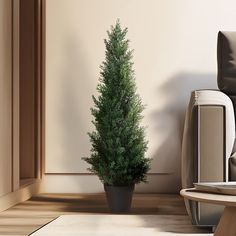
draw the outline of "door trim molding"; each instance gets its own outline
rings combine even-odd
[[[36,161],[35,172],[36,179],[41,179],[43,174],[44,169],[45,143],[45,0],[32,0],[36,2],[35,12],[36,20],[35,31],[36,41],[35,46],[36,58],[35,69],[36,73],[35,74],[37,83],[36,90],[36,128],[36,135],[35,139],[36,145],[36,150],[35,155],[37,160]],[[20,117],[20,47],[19,43],[20,39],[20,0],[11,0],[12,4],[12,191],[14,192],[20,188],[20,125],[19,121]]]

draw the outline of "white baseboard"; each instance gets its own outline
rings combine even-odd
[[[81,175],[69,174],[46,174],[43,178],[41,191],[47,193],[96,193],[103,192],[103,186],[96,175],[85,175],[79,174]],[[178,193],[180,189],[180,178],[173,174],[152,174],[148,176],[148,183],[143,183],[136,185],[135,191],[142,193],[148,192],[146,193]]]

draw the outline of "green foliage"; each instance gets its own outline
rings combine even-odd
[[[91,156],[83,159],[91,165],[90,171],[96,174],[104,184],[117,186],[128,185],[146,180],[146,174],[149,169],[150,163],[150,159],[144,157],[147,147],[147,143],[145,139],[144,127],[139,126],[142,118],[142,112],[144,107],[139,96],[136,92],[136,87],[133,68],[132,70],[132,51],[129,50],[129,40],[124,39],[127,33],[127,27],[122,31],[119,20],[114,27],[113,25],[108,33],[108,39],[104,39],[106,50],[106,54],[105,61],[101,64],[100,82],[97,87],[99,94],[98,98],[93,97],[95,108],[90,109],[94,118],[93,123],[95,125],[96,131],[89,133],[91,144],[92,142]]]

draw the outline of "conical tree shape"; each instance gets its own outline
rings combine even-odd
[[[92,145],[91,156],[83,159],[91,165],[90,171],[98,175],[101,181],[106,185],[121,186],[142,182],[140,181],[146,181],[146,174],[149,169],[150,163],[150,159],[144,157],[147,147],[147,143],[145,139],[144,127],[140,126],[140,122],[142,118],[142,112],[144,107],[139,96],[136,92],[136,87],[133,68],[132,70],[132,51],[129,50],[129,41],[125,39],[127,32],[127,27],[123,31],[118,20],[115,26],[112,26],[110,31],[108,31],[108,40],[104,39],[106,50],[106,57],[101,67],[100,82],[97,87],[99,94],[98,98],[93,97],[95,108],[90,109],[94,118],[93,123],[97,130],[89,134]]]

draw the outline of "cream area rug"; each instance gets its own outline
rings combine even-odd
[[[170,235],[197,236],[211,236],[214,234],[207,233],[203,233],[202,234],[203,230],[200,231],[197,227],[192,227],[190,223],[187,216],[177,216],[159,215],[64,215],[59,217],[43,227],[38,230],[30,235],[35,236],[166,236]]]

